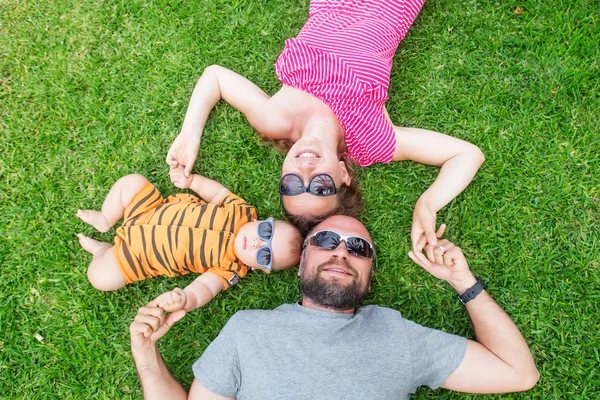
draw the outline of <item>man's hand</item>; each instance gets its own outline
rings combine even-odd
[[[422,253],[426,245],[436,245],[438,236],[435,231],[436,227],[436,211],[431,208],[426,202],[420,199],[416,204],[414,209],[411,233],[412,251],[415,254],[422,264],[429,266],[429,261]]]
[[[174,323],[185,317],[186,312],[182,309],[166,316],[164,310],[158,306],[162,295],[140,308],[130,327],[130,331],[132,352],[135,358],[142,358],[155,355],[156,351],[156,341],[166,334]]]
[[[169,149],[166,159],[167,164],[173,169],[175,168],[182,167],[184,176],[189,179],[191,175],[191,171],[197,157],[200,145],[200,135],[198,134],[190,133],[186,131],[182,131],[177,137]]]
[[[181,189],[185,189],[189,188],[192,184],[193,180],[193,175],[185,176],[185,172],[183,166],[181,165],[176,168],[171,167],[169,174],[172,183],[177,187]]]
[[[467,262],[461,249],[452,243],[445,239],[441,239],[434,245],[426,245],[425,250],[429,264],[425,264],[416,255],[413,250],[409,252],[409,256],[413,261],[435,277],[448,282],[458,293],[462,293],[476,283],[476,279],[470,270]],[[437,235],[438,240],[442,235],[445,227],[443,224]]]
[[[179,288],[175,288],[173,291],[167,292],[158,297],[159,302],[158,306],[168,312],[175,312],[180,310],[184,310],[187,303],[187,298],[186,294],[183,290]]]

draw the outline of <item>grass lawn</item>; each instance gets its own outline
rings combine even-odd
[[[1,0],[0,5],[0,268],[0,399],[125,399],[142,397],[129,349],[128,327],[138,308],[164,291],[189,284],[195,277],[148,280],[109,294],[92,289],[85,275],[90,256],[80,248],[75,234],[79,232],[110,242],[115,230],[101,235],[74,217],[78,208],[99,208],[111,185],[120,177],[133,172],[147,176],[164,194],[174,193],[164,158],[181,126],[191,91],[204,68],[216,62],[243,74],[272,94],[280,87],[272,67],[286,39],[295,35],[307,17],[308,1],[209,0],[193,1]],[[517,323],[531,347],[542,377],[533,391],[496,398],[592,399],[599,393],[600,235],[600,120],[600,7],[597,0],[553,1],[430,0],[395,55],[388,109],[395,124],[432,129],[478,144],[487,160],[467,190],[438,213],[438,221],[448,223],[448,238],[463,247],[474,272],[487,281],[490,293]],[[438,169],[406,162],[362,169],[359,176],[367,207],[364,220],[378,248],[376,275],[367,303],[397,308],[406,317],[427,326],[470,337],[472,333],[465,310],[448,285],[431,277],[409,260],[411,214],[417,198],[434,179]],[[262,144],[242,114],[220,102],[207,123],[195,171],[220,181],[255,205],[262,216],[282,217],[276,189],[283,155]],[[185,317],[161,342],[163,357],[176,378],[187,386],[193,380],[191,365],[236,310],[273,307],[299,299],[295,270],[267,275],[255,272],[205,307]],[[413,398],[483,398],[421,388]]]

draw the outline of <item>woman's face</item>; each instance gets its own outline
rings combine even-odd
[[[318,174],[327,174],[333,179],[336,189],[343,185],[349,185],[351,180],[343,161],[340,161],[336,149],[330,147],[314,136],[307,136],[298,140],[288,152],[282,167],[282,177],[289,174],[298,176],[305,188],[309,186],[312,179]],[[281,196],[285,209],[290,213],[296,215],[308,214],[315,215],[322,215],[337,207],[337,199],[335,195],[329,196],[319,196],[309,193],[304,193],[294,196]]]

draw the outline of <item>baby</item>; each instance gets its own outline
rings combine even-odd
[[[77,217],[96,228],[99,232],[106,232],[124,216],[123,224],[117,229],[114,245],[98,241],[81,234],[77,235],[82,248],[94,256],[88,270],[88,279],[98,290],[109,291],[119,289],[132,282],[156,276],[176,276],[193,272],[202,274],[183,290],[178,289],[164,294],[165,301],[189,311],[204,305],[221,291],[232,286],[251,269],[261,269],[266,272],[286,269],[297,264],[300,257],[302,238],[299,231],[288,222],[269,219],[258,222],[255,209],[218,182],[199,175],[184,176],[183,167],[170,169],[171,182],[178,188],[189,188],[199,195],[202,200],[188,194],[178,194],[163,198],[155,187],[142,175],[128,175],[118,180],[112,187],[103,203],[101,211],[87,210],[78,210]]]

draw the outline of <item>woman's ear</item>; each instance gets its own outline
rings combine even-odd
[[[346,166],[344,161],[339,161],[340,169],[342,177],[342,181],[345,187],[350,185],[352,180]]]

